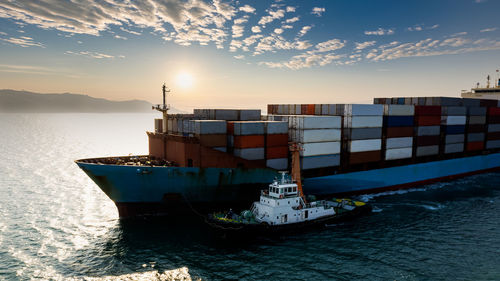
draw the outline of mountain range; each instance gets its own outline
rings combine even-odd
[[[95,98],[87,95],[67,93],[55,94],[45,94],[23,91],[5,89],[0,91],[0,112],[13,112],[36,113],[60,113],[67,112],[90,113],[103,113],[126,112],[152,112],[152,103],[142,100],[114,101],[101,98]]]

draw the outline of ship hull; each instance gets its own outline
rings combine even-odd
[[[275,170],[263,168],[242,169],[238,168],[198,168],[176,167],[153,167],[91,164],[93,163],[76,162],[117,206],[121,218],[140,215],[171,215],[199,213],[204,214],[229,207],[238,208],[248,208],[249,204],[258,199],[261,189],[266,187],[278,174]],[[500,153],[491,154],[459,158],[370,170],[307,178],[303,181],[305,193],[323,197],[356,194],[362,194],[409,188],[433,182],[441,181],[500,169]]]

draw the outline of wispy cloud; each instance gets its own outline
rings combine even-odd
[[[314,7],[311,12],[311,14],[315,15],[319,17],[323,15],[322,14],[327,10],[325,8],[321,7]]]
[[[286,12],[295,12],[296,11],[296,7],[291,6],[287,6],[286,8]]]
[[[42,66],[26,65],[20,65],[0,64],[0,72],[11,73],[29,74],[42,75],[54,75],[67,77],[74,78],[79,78],[80,76],[79,74],[75,74],[74,71],[70,71],[66,69],[46,67]]]
[[[493,28],[488,28],[480,30],[481,33],[488,32],[492,32],[497,30],[497,28],[495,27]]]
[[[117,39],[127,40],[128,38],[122,36],[116,35],[113,37]]]
[[[4,32],[0,31],[0,35],[2,35],[7,36],[8,34]]]
[[[312,26],[303,26],[297,35],[298,38],[300,38],[307,34],[308,31],[311,30]]]
[[[298,17],[294,17],[292,18],[288,19],[287,18],[286,23],[293,23],[299,21],[300,18]]]
[[[140,35],[142,34],[139,32],[134,31],[126,29],[127,28],[121,27],[120,26],[120,30],[121,30],[128,33],[139,36]]]
[[[70,51],[66,51],[64,54],[70,55],[81,56],[94,59],[109,59],[120,58],[124,58],[124,56],[115,56],[97,52],[83,51],[76,52]]]
[[[285,10],[281,9],[277,9],[279,10],[268,10],[268,15],[264,16],[259,20],[258,24],[264,26],[267,24],[272,22],[277,19],[283,18],[285,14]]]
[[[378,36],[385,35],[390,35],[394,34],[394,29],[388,29],[378,28],[377,30],[373,31],[365,31],[364,34],[367,35],[380,35]]]
[[[365,41],[367,42],[357,43],[357,42],[355,43],[357,51],[358,50],[362,50],[368,47],[372,46],[377,42],[375,41]]]
[[[252,32],[255,33],[260,33],[261,31],[261,30],[260,26],[253,26],[251,29]]]
[[[38,47],[45,48],[44,44],[34,41],[34,39],[30,37],[24,36],[20,36],[22,37],[14,38],[16,37],[4,38],[0,38],[0,40],[4,41],[8,43],[22,47]]]
[[[437,24],[431,26],[427,26],[423,24],[418,24],[407,28],[408,31],[415,31],[430,30],[435,29],[439,27],[439,25]]]
[[[240,60],[245,59],[245,56],[243,55],[238,55],[234,56],[235,59],[239,59]]]

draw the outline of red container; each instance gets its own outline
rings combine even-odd
[[[497,107],[498,105],[498,100],[493,100],[481,99],[480,102],[480,106],[483,107]]]
[[[439,116],[416,116],[415,118],[415,122],[417,126],[433,126],[440,125],[441,123],[441,117]]]
[[[377,162],[381,161],[381,152],[379,149],[378,151],[358,152],[349,154],[349,164],[357,164],[364,163]]]
[[[500,116],[495,115],[491,115],[489,116],[488,117],[488,124],[499,124],[500,122]]]
[[[264,141],[264,135],[246,135],[244,136],[234,136],[234,147],[237,148],[255,148],[264,147],[265,142]]]
[[[427,116],[440,116],[441,114],[441,106],[415,106],[415,115],[418,116],[426,115]]]
[[[275,114],[274,111],[274,105],[268,104],[267,107],[267,114]]]
[[[287,146],[288,144],[288,134],[268,134],[270,135],[266,135],[266,145],[267,147],[282,146]]]
[[[489,107],[488,110],[488,115],[493,116],[500,116],[500,108],[496,107]]]
[[[288,156],[288,145],[284,146],[268,147],[266,149],[266,159],[272,159],[287,158]]]
[[[386,136],[387,138],[406,137],[412,137],[414,134],[414,127],[390,127],[386,128]]]
[[[467,132],[470,133],[476,133],[485,132],[485,125],[481,124],[476,124],[474,125],[469,125],[467,129]]]
[[[466,151],[472,151],[483,150],[484,148],[484,142],[468,142],[466,146]]]
[[[234,133],[234,122],[227,122],[227,134],[229,135],[233,135]]]
[[[500,140],[500,132],[489,132],[491,133],[487,133],[487,140]]]
[[[440,140],[440,136],[421,136],[417,137],[417,146],[426,146],[435,145],[439,145]]]

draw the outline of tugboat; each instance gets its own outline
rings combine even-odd
[[[287,172],[281,172],[281,179],[275,179],[269,186],[268,190],[262,190],[259,201],[252,204],[250,210],[244,210],[239,215],[232,211],[209,214],[207,222],[211,225],[225,231],[244,231],[247,233],[253,233],[258,232],[262,233],[277,232],[288,230],[306,228],[314,226],[322,226],[348,220],[371,211],[371,207],[363,202],[346,199],[321,200],[308,202],[304,196],[300,179],[300,169],[298,177],[296,172],[300,165],[296,159],[299,159],[297,146],[292,144],[292,177],[295,181],[287,177]]]

